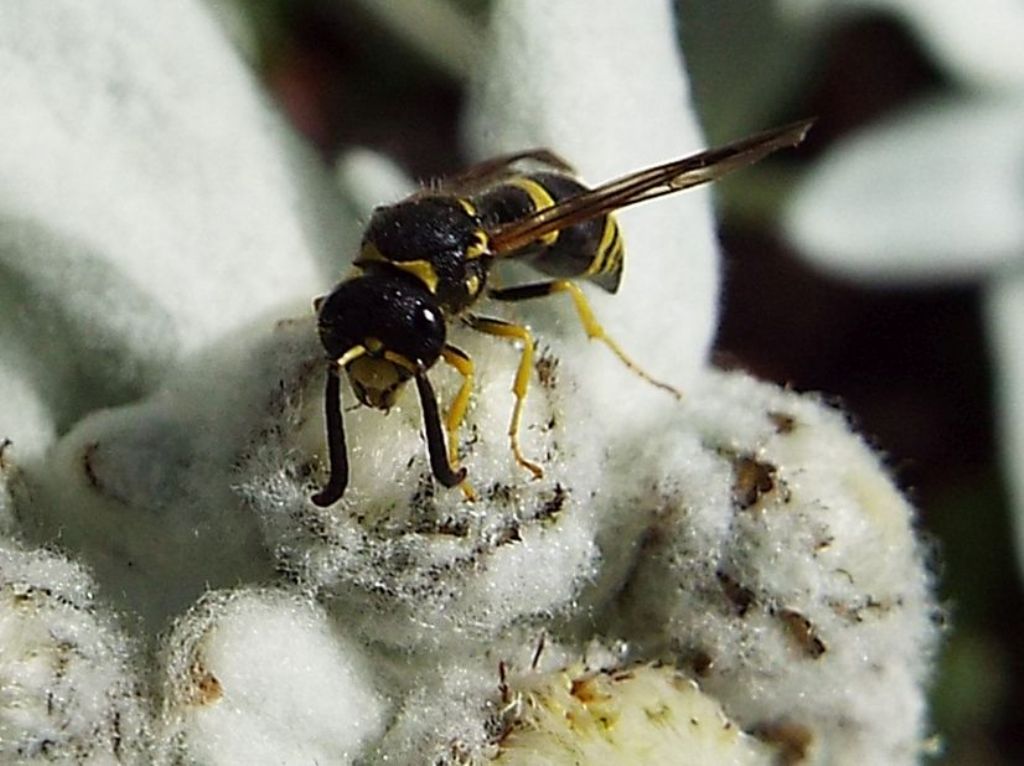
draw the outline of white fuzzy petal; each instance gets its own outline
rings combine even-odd
[[[786,224],[788,234],[812,262],[828,270],[851,277],[889,281],[936,281],[974,277],[1002,263],[1019,262],[1024,251],[1024,140],[1020,139],[1024,116],[1024,97],[1016,99],[979,99],[927,103],[886,124],[873,127],[836,146],[815,169],[795,197]]]
[[[644,656],[659,656],[666,651],[691,668],[702,685],[746,731],[786,724],[806,731],[812,764],[911,764],[917,760],[924,731],[925,687],[937,636],[929,579],[912,528],[912,511],[865,445],[850,433],[842,418],[813,401],[739,375],[714,374],[692,395],[689,428],[669,427],[646,447],[665,473],[660,489],[633,511],[647,519],[644,540],[622,593],[618,634]]]
[[[715,700],[702,693],[695,683],[670,667],[643,666],[621,670],[604,672],[565,671],[535,675],[516,684],[512,693],[520,697],[519,708],[499,746],[500,753],[493,762],[502,766],[601,764],[630,764],[634,766],[654,766],[671,763],[728,766],[751,766],[778,763],[776,750],[741,731],[734,721],[729,720]]]
[[[0,544],[0,762],[20,766],[49,763],[147,764],[149,715],[141,696],[141,685],[135,677],[133,650],[112,619],[99,608],[93,597],[94,583],[80,567],[50,552],[25,550],[5,542]]]
[[[48,374],[63,385],[68,398],[85,396],[78,389],[100,388],[71,415],[107,402],[123,400],[152,384],[160,371],[181,349],[193,349],[237,327],[289,296],[315,294],[318,271],[341,251],[342,234],[327,179],[255,88],[251,77],[201,3],[117,0],[99,5],[60,1],[0,7],[0,96],[7,114],[0,127],[0,275],[7,305],[24,319],[21,342],[52,359]]]
[[[209,596],[179,622],[166,643],[168,662],[162,728],[162,754],[168,763],[194,762],[218,766],[239,766],[258,763],[293,763],[352,764],[368,739],[378,733],[385,719],[386,705],[374,690],[360,649],[346,640],[312,601],[286,592],[238,591]]]
[[[647,2],[642,13],[629,0],[547,2],[543,0],[507,0],[495,4],[488,55],[481,64],[465,131],[474,154],[479,157],[538,146],[552,148],[578,167],[584,179],[593,184],[703,148],[678,50],[670,2]],[[704,361],[717,315],[718,257],[706,189],[640,206],[621,214],[627,262],[622,288],[614,297],[589,289],[597,314],[608,331],[643,365],[656,375],[685,388]],[[547,340],[559,340],[572,355],[571,363],[588,382],[586,395],[594,398],[594,409],[607,413],[607,428],[628,427],[647,400],[643,388],[615,369],[617,363],[596,343],[590,348],[565,297],[548,301],[557,308],[524,306],[522,312]]]
[[[135,404],[96,412],[78,422],[60,441],[45,461],[25,461],[25,475],[37,499],[27,523],[79,552],[94,567],[101,582],[130,609],[148,620],[150,629],[160,630],[168,615],[179,613],[209,587],[225,587],[236,582],[271,577],[274,571],[254,519],[232,489],[238,478],[234,468],[249,441],[262,439],[260,433],[280,404],[280,373],[300,355],[307,370],[317,370],[313,323],[304,321],[298,334],[286,319],[271,343],[259,333],[238,333],[183,361],[158,392]],[[268,334],[276,323],[269,319],[255,326]]]

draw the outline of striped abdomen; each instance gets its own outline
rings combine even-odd
[[[563,278],[587,278],[612,294],[617,291],[622,275],[624,250],[620,231],[613,215],[609,214],[578,223],[549,234],[517,255],[530,262],[533,267],[547,275]],[[493,226],[513,221],[588,190],[582,183],[567,175],[539,172],[514,177],[474,197],[472,201],[486,226]]]

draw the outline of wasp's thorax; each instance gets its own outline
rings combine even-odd
[[[487,237],[472,203],[468,200],[447,196],[422,196],[394,205],[376,208],[364,234],[362,249],[357,265],[361,266],[382,261],[416,278],[436,297],[439,305],[450,315],[457,314],[470,305],[482,294],[491,260]]]
[[[446,327],[444,317],[435,297],[416,279],[398,270],[378,267],[338,285],[319,305],[318,328],[321,341],[330,359],[343,362],[354,391],[361,402],[372,407],[385,410],[391,407],[401,386],[415,374],[431,367],[439,356],[446,340]]]

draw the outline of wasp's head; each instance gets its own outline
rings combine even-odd
[[[430,368],[440,355],[446,339],[446,329],[444,317],[433,295],[418,282],[401,274],[383,273],[359,276],[341,283],[319,303],[318,329],[321,341],[330,360],[343,363],[357,397],[365,405],[385,410],[391,407],[402,385],[417,372]]]

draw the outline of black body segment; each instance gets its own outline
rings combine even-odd
[[[621,281],[624,259],[622,239],[614,216],[609,213],[572,224],[505,256],[525,259],[540,272],[553,277],[584,278],[615,294]],[[512,222],[591,191],[575,178],[561,173],[539,172],[512,178],[473,198],[484,228],[492,228]]]
[[[465,309],[478,298],[486,283],[490,260],[486,253],[486,235],[477,218],[467,207],[467,202],[455,197],[440,197],[423,195],[392,206],[376,208],[364,234],[362,249],[356,265],[363,268],[374,265],[390,267],[390,271],[403,271],[419,281],[436,296],[439,304],[447,314],[454,315]]]

